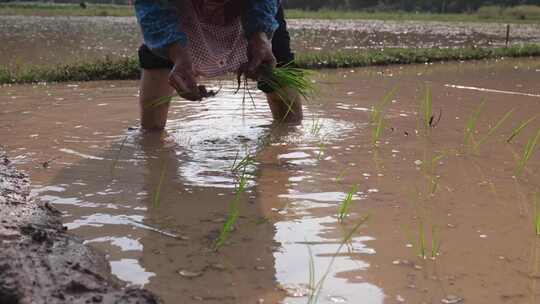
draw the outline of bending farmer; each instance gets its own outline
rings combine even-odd
[[[154,101],[172,94],[175,89],[181,97],[191,100],[200,100],[202,96],[197,85],[198,76],[212,77],[231,72],[236,73],[242,66],[248,78],[257,79],[259,68],[264,65],[286,64],[293,60],[294,56],[290,49],[290,38],[287,30],[282,8],[277,0],[169,0],[135,0],[136,15],[142,31],[144,43],[139,50],[139,60],[142,71],[140,90],[141,124],[143,128],[151,130],[162,130],[167,122],[168,103],[153,107],[148,105]],[[288,89],[290,96],[284,97],[287,101],[282,100],[276,93],[266,92],[269,105],[274,119],[289,122],[301,121],[302,113],[300,98]]]

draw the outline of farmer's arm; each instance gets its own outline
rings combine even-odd
[[[135,0],[135,7],[136,16],[142,31],[144,42],[151,51],[160,56],[170,60],[175,64],[169,76],[169,84],[176,89],[180,95],[187,99],[196,100],[200,99],[190,56],[185,47],[187,43],[187,35],[181,31],[180,24],[179,15],[175,7],[171,5],[166,1],[146,0]]]
[[[245,34],[248,41],[248,54],[249,62],[247,68],[247,75],[253,78],[257,78],[257,71],[260,66],[264,64],[268,65],[275,66],[276,60],[272,52],[272,48],[271,39],[275,30],[277,29],[279,24],[276,19],[278,8],[278,0],[247,0],[245,10],[242,15],[242,22]]]

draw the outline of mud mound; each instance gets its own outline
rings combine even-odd
[[[29,198],[29,177],[15,169],[6,156],[0,148],[0,303],[5,304],[32,303],[143,303],[160,303],[159,299],[148,291],[134,288],[126,288],[123,284],[112,277],[108,264],[103,256],[83,244],[81,240],[65,232],[60,220],[60,213],[48,204],[39,204]]]

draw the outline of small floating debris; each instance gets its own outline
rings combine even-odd
[[[311,290],[308,285],[302,284],[290,284],[286,285],[281,285],[279,288],[285,292],[289,297],[297,297],[295,298],[301,297],[305,297],[309,295],[311,291]]]
[[[463,303],[464,299],[454,295],[448,295],[447,297],[441,300],[442,303],[447,304],[454,304]]]
[[[198,277],[202,275],[202,272],[194,272],[187,270],[179,270],[178,272],[182,277],[189,278],[193,278]]]
[[[328,296],[328,300],[332,303],[347,303],[347,299],[345,297],[339,296]]]

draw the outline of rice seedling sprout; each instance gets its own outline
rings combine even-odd
[[[160,177],[156,188],[153,195],[152,201],[152,205],[155,207],[159,207],[160,204],[161,192],[162,185],[164,181],[165,177],[166,167],[166,162],[164,159],[160,173]]]
[[[432,259],[436,258],[437,255],[438,257],[440,250],[440,241],[438,235],[437,228],[434,226],[432,226],[432,232],[431,230],[432,235],[431,246],[431,257]]]
[[[420,103],[420,112],[422,116],[422,120],[424,129],[427,130],[431,127],[432,127],[434,116],[433,117],[432,102],[432,92],[430,87],[426,86],[424,95]]]
[[[480,146],[481,145],[487,141],[502,125],[512,114],[515,110],[513,109],[509,111],[495,124],[495,125],[489,129],[488,133],[477,142],[474,144],[473,148],[473,152],[477,152]]]
[[[398,87],[394,87],[391,91],[387,93],[379,103],[375,104],[372,108],[371,118],[371,122],[373,126],[372,137],[372,142],[375,146],[379,142],[380,138],[383,134],[385,125],[384,118],[384,111],[386,107],[392,99]]]
[[[466,147],[468,147],[474,139],[473,140],[473,135],[476,130],[476,125],[479,117],[485,105],[485,100],[480,103],[480,104],[467,121],[466,126],[464,130],[464,143]]]
[[[235,188],[235,195],[229,207],[229,212],[226,220],[214,245],[215,250],[217,250],[223,246],[227,240],[239,216],[239,204],[241,196],[245,191],[247,184],[247,179],[244,171],[240,177],[238,182]]]
[[[538,141],[540,137],[540,130],[539,128],[535,136],[528,141],[521,158],[518,163],[515,173],[516,176],[520,176],[522,173],[526,165],[536,148]]]
[[[367,215],[360,219],[360,220],[349,232],[343,239],[340,244],[336,252],[332,257],[328,266],[324,273],[320,279],[310,290],[310,294],[308,300],[308,304],[313,304],[317,303],[319,297],[325,281],[330,272],[335,260],[345,245],[352,237],[361,226],[371,217]],[[314,271],[313,272],[313,278],[309,277],[312,282],[315,282]]]
[[[342,223],[346,216],[348,216],[349,211],[354,195],[357,191],[358,187],[358,185],[353,185],[351,189],[347,194],[345,198],[341,204],[338,215],[339,222],[340,220]]]
[[[523,129],[527,127],[530,123],[537,119],[538,116],[534,116],[536,117],[532,117],[526,121],[525,121],[513,130],[511,136],[506,140],[508,144],[509,143],[513,140],[512,139],[519,135]]]
[[[535,192],[533,195],[533,201],[535,213],[534,214],[535,231],[537,236],[540,236],[540,210],[538,192]]]

